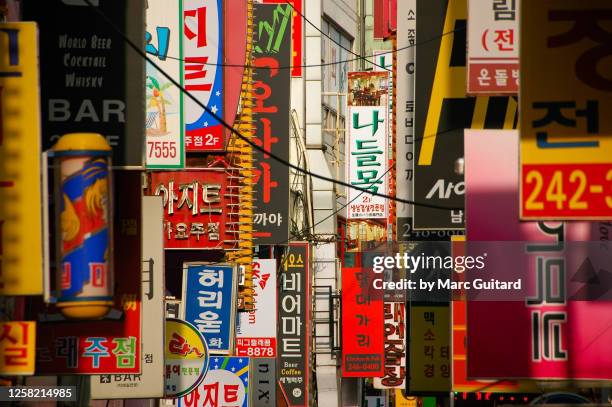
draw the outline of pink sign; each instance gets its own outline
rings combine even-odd
[[[522,242],[525,249],[517,255],[504,256],[504,261],[489,258],[486,267],[496,275],[521,274],[526,277],[525,286],[529,287],[524,299],[503,301],[469,301],[467,314],[468,378],[499,378],[576,379],[611,380],[612,374],[612,301],[575,301],[564,281],[572,285],[580,283],[595,290],[608,289],[610,272],[604,270],[609,267],[608,241],[612,238],[612,224],[601,222],[519,222],[519,178],[519,137],[516,131],[466,130],[465,136],[467,241],[472,241]],[[588,253],[576,248],[577,242],[591,241]],[[583,276],[582,281],[576,281],[576,276]],[[582,255],[582,261],[576,261]]]

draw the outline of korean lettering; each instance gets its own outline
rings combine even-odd
[[[74,336],[69,336],[67,337],[60,337],[56,338],[55,343],[55,356],[61,358],[66,358],[66,368],[77,368],[79,364],[79,350],[78,337]]]
[[[599,141],[595,140],[575,141],[563,141],[553,142],[549,141],[549,132],[547,127],[553,124],[576,129],[579,119],[584,119],[586,134],[596,134],[599,130],[599,109],[597,100],[588,100],[584,108],[579,108],[575,101],[569,101],[551,101],[533,102],[532,106],[534,110],[543,110],[543,114],[541,118],[532,121],[532,128],[541,130],[536,132],[537,144],[539,148],[564,148],[587,147],[599,147]],[[563,114],[569,110],[574,112],[573,117]]]
[[[27,366],[29,362],[28,343],[30,339],[29,324],[22,322],[15,322],[11,323],[1,323],[0,342],[0,348],[5,352],[1,355],[4,361],[0,364],[6,367],[17,366]]]
[[[516,16],[516,0],[493,0],[492,7],[494,13],[494,17],[495,21],[511,20],[511,21],[515,20]]]
[[[100,368],[100,359],[104,357],[109,357],[108,347],[105,344],[109,341],[104,337],[88,337],[85,341],[86,345],[87,345],[84,352],[82,356],[91,358],[92,368]]]
[[[121,337],[119,338],[115,338],[111,341],[116,345],[112,352],[116,357],[116,368],[131,368],[135,367],[136,353],[136,337],[131,337],[125,338]]]

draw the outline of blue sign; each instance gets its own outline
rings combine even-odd
[[[201,332],[205,339],[211,354],[230,354],[232,346],[235,328],[235,310],[236,300],[235,269],[232,265],[209,265],[201,263],[185,263],[183,271],[183,299],[184,319],[192,324]]]

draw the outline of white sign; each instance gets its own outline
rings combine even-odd
[[[254,311],[239,313],[236,340],[236,356],[276,358],[277,301],[276,276],[276,259],[260,259],[254,261],[252,268],[256,303]]]
[[[125,374],[91,375],[91,399],[159,398],[164,396],[164,337],[165,322],[164,299],[164,262],[163,239],[163,206],[161,197],[153,196],[143,196],[142,201],[142,255],[143,259],[141,296],[142,322],[142,351],[141,374]]]

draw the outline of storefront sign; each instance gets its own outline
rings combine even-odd
[[[131,80],[127,78],[143,78],[145,70],[145,59],[131,50],[122,36],[110,24],[107,19],[136,44],[144,44],[145,32],[145,11],[144,0],[121,2],[104,0],[95,3],[96,10],[82,2],[59,0],[49,0],[42,2],[24,2],[22,6],[22,20],[37,22],[40,34],[40,66],[45,67],[40,70],[43,130],[43,150],[49,149],[61,135],[74,132],[94,132],[104,135],[113,149],[113,166],[139,166],[143,164],[144,139],[142,135],[145,122],[143,104],[145,91],[141,79]]]
[[[384,317],[384,375],[382,378],[374,377],[374,388],[380,389],[395,388],[402,388],[405,386],[406,370],[406,340],[405,335],[406,331],[405,320],[405,302],[385,302],[383,307]]]
[[[155,172],[151,174],[151,187],[148,194],[162,196],[165,210],[164,225],[164,248],[169,249],[223,249],[225,240],[234,238],[235,234],[230,234],[228,224],[233,218],[237,219],[238,207],[230,198],[228,174],[222,170],[202,170],[200,171],[168,172]]]
[[[294,12],[290,4],[260,4],[255,6],[254,15],[255,27],[254,34],[256,39],[253,51],[254,80],[253,89],[254,102],[253,115],[255,122],[255,144],[289,162],[290,69],[279,69],[288,66],[291,60],[291,19]],[[289,169],[283,164],[258,150],[254,150],[255,167],[256,201],[257,210],[254,214],[255,244],[272,244],[284,241],[288,238],[289,210]]]
[[[277,296],[276,259],[259,259],[254,261],[252,271],[256,305],[254,311],[238,313],[238,324],[236,328],[236,356],[275,358],[277,354],[276,332],[277,328]]]
[[[177,398],[193,392],[207,374],[210,362],[210,356],[203,336],[194,326],[185,321],[167,317],[165,336],[165,397]]]
[[[41,192],[40,127],[40,110],[37,49],[38,51],[37,28],[36,23],[0,23],[0,163],[0,286],[0,295],[39,295],[43,293],[43,260]]]
[[[382,377],[384,373],[384,331],[382,294],[376,292],[372,284],[374,276],[371,270],[359,268],[343,268],[342,275],[342,377]]]
[[[468,0],[468,61],[467,92],[472,95],[481,94],[518,94],[519,76],[519,31],[518,26],[520,1],[512,0]]]
[[[91,375],[91,399],[159,398],[164,396],[164,332],[165,328],[164,289],[164,260],[162,231],[163,225],[163,214],[162,199],[158,197],[148,197],[144,196],[142,206],[142,234],[143,238],[142,249],[142,286],[141,290],[142,306],[142,351],[141,364],[142,368],[140,374],[117,374]]]
[[[202,104],[206,105],[217,117],[224,118],[223,99],[223,0],[184,0],[182,5],[183,9],[183,22],[184,88]],[[223,136],[223,128],[220,122],[187,95],[183,94],[184,114],[184,120],[186,125],[185,146],[187,151],[221,151],[225,149],[225,140]]]
[[[310,302],[309,294],[310,290],[310,259],[308,243],[290,243],[283,262],[279,288],[279,308],[278,313],[280,320],[278,336],[279,342],[277,363],[278,361],[279,385],[289,406],[296,406],[305,407],[309,405],[308,388],[308,383],[310,371],[309,361],[311,357],[309,345],[310,322],[309,318]]]
[[[145,83],[146,89],[146,168],[182,168],[184,164],[184,131],[182,94],[179,88],[173,85],[156,67],[147,62]],[[161,69],[179,83],[183,83],[183,57],[180,42],[183,37],[182,11],[181,2],[170,2],[162,0],[149,0],[146,12],[146,52]]]
[[[250,407],[272,407],[277,406],[276,397],[276,360],[273,358],[256,358],[251,360],[251,380]]]
[[[521,42],[521,144],[520,215],[522,220],[575,220],[612,219],[612,117],[609,113],[612,108],[612,79],[606,66],[610,55],[609,38],[610,3],[605,0],[595,0],[578,4],[568,0],[545,0],[534,2],[524,2],[525,7],[521,11],[521,37],[529,40]]]
[[[0,374],[4,376],[10,376],[33,375],[35,371],[36,323],[32,321],[7,321],[5,322],[0,322]]]
[[[183,314],[186,321],[194,325],[204,337],[211,354],[231,354],[233,347],[235,330],[237,286],[236,268],[232,265],[212,265],[201,263],[185,263],[183,267]]]

